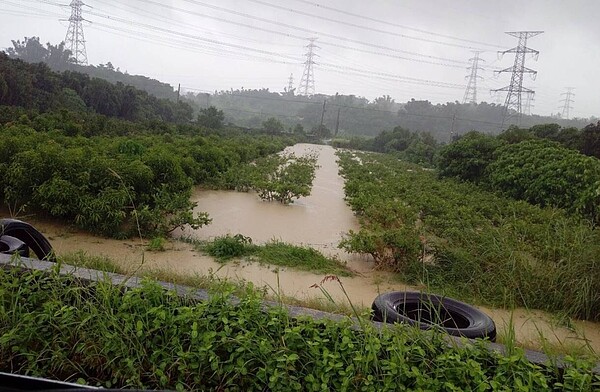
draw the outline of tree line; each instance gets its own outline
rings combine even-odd
[[[159,99],[145,92],[119,82],[114,84],[99,78],[94,78],[82,73],[70,71],[54,72],[44,63],[31,64],[17,59],[11,59],[6,53],[0,53],[0,105],[16,106],[43,111],[53,110],[62,108],[74,111],[90,111],[95,113],[134,121],[155,120],[171,122],[189,122],[193,115],[193,109],[189,104],[182,102],[175,102],[165,99]]]

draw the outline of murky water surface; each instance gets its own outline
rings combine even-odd
[[[379,292],[419,289],[398,282],[389,274],[374,270],[369,258],[346,254],[336,247],[345,232],[359,229],[358,221],[344,201],[343,180],[339,175],[334,149],[328,146],[299,144],[287,149],[299,155],[313,152],[319,155],[318,162],[319,166],[310,196],[297,200],[291,205],[261,201],[256,194],[220,191],[195,190],[192,200],[198,203],[197,211],[207,211],[213,220],[209,226],[196,230],[187,229],[174,234],[206,240],[222,235],[239,233],[252,238],[255,243],[263,243],[274,239],[294,244],[314,247],[327,255],[337,257],[358,273],[356,277],[340,278],[349,298],[355,304],[368,307]],[[147,252],[139,240],[114,240],[99,238],[60,225],[28,219],[48,236],[59,255],[82,250],[91,255],[103,255],[113,258],[132,271],[137,268],[164,269],[183,275],[213,273],[218,276],[249,281],[261,286],[267,285],[283,294],[301,299],[323,297],[322,291],[309,287],[321,281],[323,276],[307,272],[243,262],[222,265],[215,262],[209,257],[198,254],[187,244],[174,241],[165,252]],[[595,352],[600,353],[600,323],[576,322],[572,329],[556,326],[547,314],[517,309],[512,315],[518,342],[538,348],[540,331],[551,342],[559,341],[578,346],[585,344],[580,336],[585,335]],[[511,318],[511,311],[481,308],[492,317],[501,331]],[[337,301],[344,303],[346,299],[339,285],[328,281],[324,286]]]

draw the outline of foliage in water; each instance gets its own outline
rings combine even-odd
[[[255,190],[261,199],[269,201],[278,201],[284,204],[292,203],[294,199],[310,195],[317,165],[317,157],[311,154],[299,156],[289,152],[276,155],[272,155],[258,159],[250,164],[241,165],[232,168],[222,176],[222,187],[242,191]]]
[[[193,212],[195,205],[190,200],[193,185],[213,186],[221,174],[233,167],[280,151],[294,140],[281,137],[239,134],[230,130],[222,130],[217,134],[198,126],[184,126],[162,123],[153,125],[129,122],[86,113],[54,112],[40,114],[13,107],[0,107],[0,171],[0,201],[14,211],[45,214],[75,224],[91,232],[113,237],[122,237],[141,234],[145,236],[164,236],[177,228],[186,225],[197,228],[210,223],[208,214]],[[75,128],[79,129],[78,133],[70,132]]]

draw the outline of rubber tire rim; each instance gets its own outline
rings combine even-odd
[[[22,221],[14,219],[0,219],[0,235],[6,235],[14,237],[24,242],[39,259],[53,262],[57,262],[51,245],[44,235],[42,234],[31,225]]]
[[[487,338],[491,341],[495,341],[496,335],[496,329],[493,320],[485,314],[472,306],[448,297],[441,297],[436,295],[417,292],[392,292],[379,295],[372,304],[373,320],[390,323],[403,323],[416,326],[423,330],[436,329],[440,329],[453,336],[461,336],[473,339],[476,338]],[[446,312],[454,317],[459,317],[467,321],[469,325],[462,327],[454,327],[440,326],[435,324],[429,323],[425,320],[416,320],[407,316],[397,309],[404,304],[408,304],[412,306],[422,304],[433,305],[434,309],[439,309]]]

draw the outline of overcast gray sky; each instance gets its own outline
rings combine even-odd
[[[449,0],[282,0],[85,0],[84,17],[91,22],[84,25],[88,58],[91,64],[111,62],[129,73],[146,75],[192,91],[210,91],[234,88],[268,88],[272,91],[283,91],[292,72],[296,88],[303,74],[307,37],[318,37],[317,64],[314,70],[316,93],[353,94],[371,99],[386,94],[401,102],[414,98],[440,103],[464,99],[468,61],[474,49],[484,50],[480,57],[485,60],[478,90],[478,101],[503,102],[505,95],[495,96],[489,90],[506,86],[510,83],[510,73],[495,75],[493,70],[511,67],[514,61],[513,53],[498,57],[497,51],[517,46],[517,39],[507,35],[505,31],[542,30],[543,34],[530,39],[527,46],[540,51],[538,60],[527,56],[526,66],[539,72],[535,81],[526,74],[523,85],[536,91],[533,113],[545,115],[559,111],[561,96],[567,86],[576,88],[571,117],[600,116],[600,77],[598,73],[600,62],[600,0],[507,0],[501,1]],[[0,0],[0,48],[11,47],[11,39],[21,39],[25,36],[39,36],[43,42],[57,43],[63,40],[69,23],[58,19],[70,16],[69,0]]]

